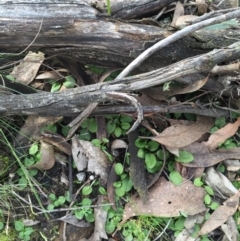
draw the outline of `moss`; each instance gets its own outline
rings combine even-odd
[[[8,233],[7,235],[5,230],[0,233],[0,240],[3,241],[16,241],[18,236],[18,234],[14,229],[10,229],[9,228]]]

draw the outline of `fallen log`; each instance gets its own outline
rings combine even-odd
[[[65,56],[69,56],[79,61],[84,64],[89,64],[112,67],[122,67],[126,66],[142,52],[160,40],[165,38],[175,32],[174,30],[167,30],[159,26],[147,25],[128,22],[105,15],[104,15],[91,5],[91,1],[86,1],[82,0],[76,1],[54,1],[50,0],[38,1],[22,0],[12,0],[14,1],[3,0],[0,4],[0,52],[5,53],[17,53],[21,52],[30,45],[28,49],[36,51],[40,50],[48,56],[56,55]],[[189,57],[204,53],[215,48],[225,47],[233,43],[240,37],[240,33],[238,29],[224,29],[212,31],[202,30],[189,36],[179,40],[158,51],[142,64],[139,68],[140,72],[151,70],[165,66]],[[133,3],[141,6],[143,0]],[[6,57],[11,55],[2,55]]]

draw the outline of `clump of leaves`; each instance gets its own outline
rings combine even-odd
[[[118,138],[119,137],[126,134],[127,132],[130,128],[133,121],[132,117],[125,115],[110,115],[104,117],[108,120],[107,125],[107,129],[108,133],[113,135]]]

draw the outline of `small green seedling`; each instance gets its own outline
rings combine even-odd
[[[34,230],[30,227],[25,227],[24,223],[21,221],[15,221],[14,224],[15,229],[18,233],[19,231],[18,237],[22,240],[27,241],[32,239],[30,237]]]
[[[80,209],[75,211],[75,213],[74,213],[76,218],[81,220],[81,219],[85,218],[86,220],[86,221],[90,222],[94,222],[94,217],[93,208],[91,208],[92,201],[90,199],[86,198],[84,198],[80,204]]]

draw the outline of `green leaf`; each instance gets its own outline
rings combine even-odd
[[[33,232],[33,228],[29,227],[26,227],[24,231],[24,234],[28,236]]]
[[[49,198],[52,202],[56,200],[57,199],[55,194],[51,193],[52,194],[49,194],[48,198],[49,196]]]
[[[82,206],[90,206],[92,203],[91,199],[87,198],[84,198],[81,203]]]
[[[89,222],[94,222],[94,215],[92,212],[91,214],[85,215],[85,217],[88,223]]]
[[[51,93],[59,91],[62,85],[61,83],[57,82],[53,84],[51,88],[50,92],[53,92]]]
[[[174,119],[179,119],[181,117],[182,113],[174,113]]]
[[[121,175],[123,172],[124,168],[122,164],[121,163],[117,163],[114,168],[115,170],[115,172],[117,175]]]
[[[146,146],[147,142],[147,140],[146,139],[138,138],[137,140],[136,138],[135,145],[136,147],[140,148],[144,148]]]
[[[88,125],[88,128],[89,132],[94,133],[98,132],[97,131],[97,123],[95,118],[90,118]]]
[[[122,131],[120,127],[116,127],[114,131],[114,135],[117,137],[120,137],[122,135]]]
[[[201,178],[195,178],[194,181],[194,185],[199,187],[203,185],[203,181],[202,183]]]
[[[186,151],[180,151],[179,153],[179,157],[175,157],[175,160],[179,162],[188,163],[194,160],[194,158],[192,154]]]
[[[61,205],[65,203],[66,199],[64,196],[59,196],[58,199],[59,205]]]
[[[225,117],[219,117],[215,119],[215,124],[213,125],[219,128],[221,128],[225,126],[226,125],[226,121]]]
[[[80,131],[80,135],[79,133],[78,138],[82,140],[89,141],[91,138],[91,136],[87,129],[83,129]]]
[[[158,158],[163,161],[164,159],[164,151],[161,149],[156,152],[158,153],[156,153]],[[169,157],[169,152],[166,150],[165,149],[166,161]]]
[[[148,142],[147,145],[148,147],[147,148],[148,150],[153,152],[157,150],[159,147],[159,143],[155,142],[157,141],[152,141],[152,140]]]
[[[89,119],[87,118],[81,123],[80,127],[81,125],[81,128],[87,128],[88,126]]]
[[[15,79],[14,76],[10,75],[6,75],[5,77],[11,81],[13,81],[14,83]]]
[[[53,205],[56,207],[58,207],[60,204],[57,199],[56,201],[54,201]]]
[[[151,169],[147,168],[147,171],[150,173],[156,173],[157,172],[161,169],[162,163],[163,162],[157,161],[155,166],[152,168]]]
[[[204,196],[204,200],[205,204],[209,205],[211,202],[211,198],[209,194],[207,194]]]
[[[204,188],[209,195],[214,195],[214,193],[213,189],[209,186],[205,186]]]
[[[32,155],[34,155],[38,152],[39,148],[38,143],[36,142],[34,142],[31,146],[29,150],[29,154]]]
[[[112,120],[111,120],[107,122],[107,131],[109,134],[113,133],[116,128],[116,123]]]
[[[15,230],[19,232],[23,230],[24,230],[24,223],[21,221],[15,221],[14,224]]]
[[[122,186],[126,193],[127,192],[128,192],[132,189],[133,185],[132,181],[128,175],[127,178],[126,176],[123,180],[122,178]]]
[[[121,127],[123,130],[127,130],[130,129],[131,125],[128,123],[121,123]]]
[[[23,189],[27,187],[28,183],[28,181],[23,177],[19,179],[18,184],[19,184],[19,188]]]
[[[116,228],[116,225],[115,225],[113,220],[109,220],[111,221],[107,222],[105,228],[107,233],[109,234],[113,233]]]
[[[63,84],[66,88],[73,88],[74,87],[76,83],[75,79],[71,76],[67,76],[66,75],[65,80]]]
[[[216,202],[211,202],[211,205],[210,203],[209,208],[213,209],[211,210],[216,210],[219,206],[220,205]]]
[[[57,128],[55,124],[50,124],[48,125],[43,129],[48,130],[52,132],[55,133],[57,132]]]
[[[113,186],[117,188],[121,187],[122,184],[121,181],[116,181],[118,182],[114,182],[113,185]]]
[[[147,167],[147,168],[151,169],[152,168],[156,165],[157,159],[156,161],[156,157],[155,155],[151,153],[147,153],[145,156],[145,163]]]
[[[210,133],[213,133],[217,131],[218,129],[219,131],[219,128],[215,126],[214,127],[210,129]]]
[[[92,193],[92,187],[90,186],[84,186],[82,190],[82,194],[84,195],[88,195]]]
[[[47,206],[47,210],[52,211],[50,210],[54,210],[55,206],[52,204],[50,204]]]
[[[121,187],[116,188],[115,191],[117,196],[121,197],[125,195],[125,192],[124,187],[121,186]]]
[[[4,227],[4,226],[3,222],[0,222],[0,229],[1,231]]]
[[[185,217],[179,217],[175,223],[175,225],[174,225],[176,230],[180,230],[180,231],[184,229],[184,227]]]
[[[141,148],[140,148],[137,153],[137,156],[140,158],[144,158],[145,156],[145,150]]]
[[[107,195],[107,193],[105,189],[106,188],[104,188],[100,186],[99,189],[99,193],[103,195]]]
[[[68,134],[70,129],[72,129],[68,126],[62,126],[62,127],[61,131],[64,137],[67,137]]]
[[[178,185],[182,183],[182,177],[179,172],[175,171],[172,171],[169,176],[169,179],[176,185]]]
[[[75,211],[75,217],[80,220],[84,217],[84,212],[83,214],[82,210],[79,210]]]
[[[101,147],[101,141],[98,139],[93,139],[91,142],[94,146],[99,147]]]
[[[120,117],[120,121],[123,122],[125,122],[129,123],[133,122],[133,118],[131,116],[125,115],[121,115]]]

